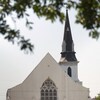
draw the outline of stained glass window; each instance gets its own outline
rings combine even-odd
[[[57,89],[54,83],[51,79],[48,78],[43,84],[41,88],[41,100],[57,100]]]

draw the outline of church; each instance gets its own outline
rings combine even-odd
[[[61,57],[59,63],[55,61],[55,60],[48,52],[46,55],[41,61],[34,69],[24,81],[20,84],[7,90],[6,99],[7,100],[91,100],[90,96],[89,95],[89,89],[83,86],[81,81],[78,78],[78,63],[79,63],[75,55],[74,46],[74,44],[71,31],[70,24],[68,16],[68,11],[66,11],[66,18],[64,32],[63,40],[62,45]]]

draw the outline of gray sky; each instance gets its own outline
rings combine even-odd
[[[12,26],[13,27],[17,27],[21,29],[21,33],[25,35],[27,39],[28,38],[31,38],[31,40],[35,47],[34,50],[34,54],[28,55],[25,54],[21,51],[19,49],[17,45],[13,45],[5,40],[4,40],[2,36],[0,36],[0,81],[0,100],[5,100],[6,96],[5,96],[7,89],[12,87],[16,85],[21,83],[30,73],[35,67],[42,59],[48,52],[52,55],[57,62],[59,62],[60,58],[61,47],[63,38],[64,28],[64,24],[61,24],[58,20],[54,23],[53,24],[49,21],[45,21],[45,19],[44,18],[38,19],[34,14],[33,16],[32,14],[31,19],[34,23],[33,28],[33,30],[29,31],[24,25],[24,20],[22,21],[17,21],[17,23],[18,24],[14,25],[10,18],[8,18],[9,22]],[[84,86],[88,88],[90,88],[90,96],[94,97],[95,96],[99,93],[100,93],[100,77],[99,79],[100,73],[100,40],[97,41],[90,38],[89,38],[86,30],[83,30],[82,26],[75,24],[75,11],[71,10],[73,11],[69,11],[69,16],[72,33],[73,38],[75,46],[76,56],[79,61],[78,74],[80,81],[82,81]]]

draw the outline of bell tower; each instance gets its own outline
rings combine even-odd
[[[76,57],[75,54],[74,48],[74,44],[71,31],[69,19],[68,15],[68,11],[66,9],[66,18],[64,31],[64,35],[63,39],[62,46],[61,58],[59,63],[62,68],[66,73],[67,74],[76,82],[79,82],[78,77],[78,67],[77,69],[78,62]]]

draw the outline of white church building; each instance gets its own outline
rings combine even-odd
[[[53,57],[48,53],[47,54],[35,68],[25,80],[20,84],[14,87],[7,90],[6,100],[91,100],[89,96],[89,89],[83,86],[82,84],[83,83],[79,81],[78,76],[78,61],[75,55],[73,39],[72,40],[72,35],[70,25],[68,15],[68,11],[66,14],[66,19],[64,32],[64,36],[62,46],[61,58],[58,64]]]

